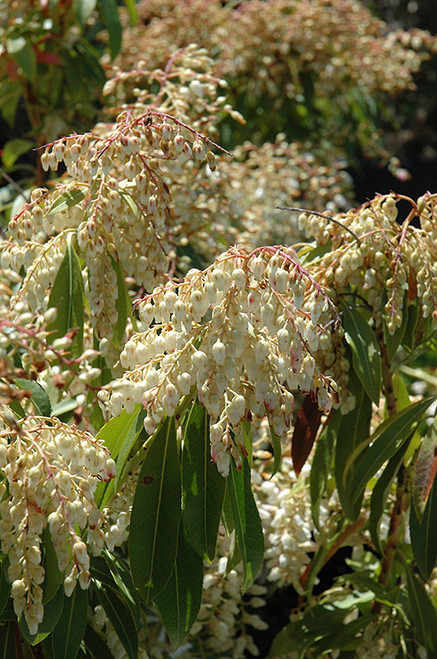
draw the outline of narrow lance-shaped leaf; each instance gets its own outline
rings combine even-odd
[[[132,313],[132,307],[128,293],[124,276],[120,263],[116,262],[111,256],[112,265],[117,275],[117,298],[116,303],[117,317],[117,321],[113,327],[113,337],[115,345],[119,347],[124,337],[128,315]]]
[[[341,412],[338,410],[332,414],[326,427],[321,434],[317,442],[310,473],[310,490],[312,509],[312,514],[315,525],[319,529],[319,509],[321,500],[325,492],[327,482],[331,471],[333,456],[337,438],[338,431],[342,417]]]
[[[96,588],[98,597],[101,604],[127,654],[130,659],[136,659],[138,651],[138,637],[136,627],[130,609],[122,599],[113,590],[105,588],[99,581],[95,581]]]
[[[57,318],[47,329],[52,332],[51,339],[64,337],[69,330],[75,329],[77,332],[72,342],[71,349],[72,356],[77,357],[83,352],[84,302],[84,294],[82,276],[80,264],[72,243],[72,237],[70,234],[67,239],[66,251],[51,292],[48,305],[57,309]]]
[[[422,519],[430,491],[433,485],[437,471],[437,417],[430,426],[421,446],[417,459],[414,472],[412,492],[413,501],[416,513],[419,521]]]
[[[185,528],[190,542],[199,555],[211,561],[214,557],[218,531],[225,490],[226,481],[219,473],[216,466],[211,460],[209,430],[209,418],[205,408],[196,400],[191,410],[185,427],[182,460],[182,515]]]
[[[47,216],[49,216],[56,213],[63,212],[76,205],[85,198],[85,192],[80,189],[72,189],[62,193],[53,203],[47,213]]]
[[[176,431],[174,418],[167,418],[162,424],[148,449],[138,478],[131,516],[129,542],[129,553],[133,580],[146,602],[155,598],[164,587],[172,572],[176,555],[178,531],[181,509],[181,489]]]
[[[337,441],[335,455],[335,475],[340,502],[347,516],[352,520],[356,521],[360,508],[360,502],[354,505],[353,500],[352,477],[356,466],[352,464],[348,470],[348,462],[355,449],[363,445],[368,436],[371,416],[371,402],[360,383],[352,377],[351,382],[356,400],[355,409],[341,418],[340,424],[337,435]]]
[[[358,463],[352,478],[351,489],[353,503],[360,501],[367,483],[376,473],[384,463],[392,457],[411,436],[433,399],[429,398],[418,402],[392,416],[379,427],[369,440],[372,444]]]
[[[173,571],[166,585],[156,599],[156,604],[163,623],[169,636],[173,649],[177,648],[183,642],[196,619],[199,612],[202,597],[203,577],[203,559],[193,550],[185,535],[182,523],[180,526],[177,553]]]
[[[406,442],[389,461],[374,487],[371,500],[369,520],[368,524],[372,539],[377,550],[382,552],[382,549],[379,536],[379,526],[393,482],[404,458],[405,453],[408,447]]]
[[[61,615],[58,622],[51,635],[52,641],[53,654],[56,659],[74,659],[77,654],[85,632],[87,617],[88,590],[82,590],[78,584],[77,584],[71,596],[69,597],[64,596],[64,602]]]
[[[414,505],[410,506],[410,531],[411,543],[414,557],[421,573],[425,579],[429,579],[436,563],[437,557],[437,536],[435,527],[437,515],[437,488],[435,480],[430,494],[427,500],[426,506],[421,520],[418,519]]]
[[[345,338],[352,351],[353,367],[370,399],[376,404],[378,404],[380,395],[382,375],[381,357],[379,347],[374,334],[369,324],[361,314],[360,312],[354,309],[347,309],[344,313],[344,318],[343,322],[345,331]]]
[[[243,565],[243,574],[242,593],[246,592],[258,573],[262,565],[264,550],[264,541],[261,521],[251,488],[250,467],[244,457],[242,469],[238,472],[232,458],[228,480],[228,490],[232,506],[232,511],[235,524],[235,529],[238,546],[241,554]]]
[[[103,18],[103,22],[108,30],[110,51],[112,60],[116,57],[120,51],[122,40],[122,29],[117,4],[115,0],[100,0],[100,2]]]
[[[429,658],[437,656],[437,617],[435,609],[423,585],[415,575],[405,559],[403,560],[406,570],[408,596],[411,608],[411,613],[415,628],[415,639],[424,646],[428,653]]]
[[[20,389],[28,391],[31,393],[31,400],[35,407],[39,415],[49,417],[52,411],[50,400],[46,392],[38,382],[24,378],[15,378],[15,383]]]

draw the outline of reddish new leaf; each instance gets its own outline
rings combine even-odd
[[[297,475],[299,474],[306,461],[314,443],[321,421],[322,413],[318,408],[317,402],[312,400],[311,396],[307,396],[299,410],[296,421],[292,439],[292,446],[291,451],[294,469]]]

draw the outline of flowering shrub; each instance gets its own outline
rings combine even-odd
[[[283,135],[259,147],[247,142],[232,155],[217,145],[221,119],[244,122],[221,91],[227,87],[205,50],[187,45],[159,69],[142,62],[133,71],[117,71],[104,90],[112,105],[92,130],[55,139],[41,153],[41,168],[59,178],[32,190],[30,201],[12,218],[0,247],[0,557],[0,639],[11,657],[22,647],[43,657],[166,657],[176,648],[187,657],[240,657],[270,652],[270,656],[337,656],[340,651],[387,656],[397,646],[405,656],[434,656],[437,647],[434,570],[437,548],[432,535],[435,513],[435,375],[420,362],[420,353],[434,347],[437,324],[437,194],[426,193],[416,201],[395,194],[379,195],[358,209],[346,210],[348,182],[338,150],[329,161],[324,150],[288,141]],[[230,12],[250,40],[263,16],[255,2],[232,9],[211,3],[203,21],[212,34]],[[325,36],[361,11],[355,3],[303,3],[309,21],[314,7],[329,17],[319,37],[325,53],[333,46]],[[297,605],[278,633],[272,633],[268,612],[276,590],[292,587]],[[350,547],[349,572],[321,588],[323,569],[343,547]],[[300,4],[269,2],[283,16],[300,12]],[[399,49],[399,79],[409,85],[412,78]],[[319,59],[312,62],[323,84],[333,82]],[[368,43],[382,27],[376,22],[362,28]],[[352,76],[353,58],[338,65],[339,75]],[[296,198],[303,211],[286,208]]]

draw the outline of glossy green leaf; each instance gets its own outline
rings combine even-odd
[[[351,483],[352,503],[360,502],[367,482],[371,479],[387,460],[397,453],[406,441],[410,438],[433,399],[429,398],[422,400],[399,412],[385,421],[369,439],[371,445],[363,456],[358,462]]]
[[[61,615],[57,624],[52,633],[52,646],[55,659],[75,659],[77,654],[85,632],[87,615],[88,591],[82,589],[77,584],[70,598],[65,596]]]
[[[425,579],[429,579],[437,560],[437,535],[436,530],[437,508],[437,489],[436,482],[434,482],[423,513],[421,520],[419,521],[416,511],[415,506],[410,506],[410,535],[413,554],[418,567],[422,575]]]
[[[312,509],[312,515],[315,525],[319,530],[319,511],[320,503],[325,492],[328,479],[331,471],[338,430],[341,422],[342,416],[339,409],[332,414],[326,427],[325,427],[317,441],[310,474],[310,490]]]
[[[250,466],[252,467],[253,463],[253,452],[252,429],[252,424],[247,421],[242,421],[241,423],[244,445],[247,454],[247,458]]]
[[[10,583],[7,577],[7,573],[2,564],[0,566],[0,615],[2,614],[8,602],[10,595]]]
[[[414,472],[412,491],[412,496],[414,505],[418,520],[422,519],[430,491],[434,483],[437,470],[437,417],[430,426],[421,446],[417,459]]]
[[[122,598],[117,595],[112,589],[107,589],[98,581],[94,581],[98,598],[102,606],[127,654],[130,659],[136,659],[138,651],[138,637],[135,623],[130,610],[126,605]]]
[[[393,482],[404,458],[405,453],[408,447],[406,442],[389,461],[384,469],[383,473],[379,476],[372,493],[368,526],[374,544],[377,550],[383,553],[382,547],[380,542],[379,533],[379,527],[386,503],[392,487]]]
[[[378,404],[380,395],[382,376],[382,371],[380,350],[373,331],[368,323],[358,310],[352,309],[347,309],[344,313],[344,320],[345,338],[351,349],[354,370],[358,376],[369,398],[376,404]]]
[[[63,399],[52,407],[51,416],[59,417],[73,411],[78,407],[78,403],[76,398],[69,398],[67,399]]]
[[[14,382],[20,389],[28,391],[31,393],[31,400],[35,407],[38,415],[49,417],[51,416],[51,404],[48,396],[46,392],[38,382],[24,378],[15,378]]]
[[[100,5],[103,17],[103,21],[108,31],[109,39],[109,45],[111,57],[113,60],[119,53],[121,48],[122,38],[122,29],[117,4],[115,0],[100,0]]]
[[[173,648],[175,649],[182,644],[198,615],[202,598],[203,582],[203,560],[192,548],[190,543],[185,536],[183,525],[180,525],[177,553],[173,571],[166,585],[156,599],[156,604],[162,621],[169,636]]]
[[[140,623],[141,608],[140,603],[140,599],[136,590],[133,584],[129,569],[122,558],[112,552],[104,551],[104,559],[113,579],[114,587],[124,598],[131,611],[137,628],[139,627]]]
[[[435,609],[426,591],[424,586],[414,573],[408,563],[404,560],[406,572],[408,596],[411,608],[411,614],[415,628],[415,639],[424,646],[428,653],[429,658],[437,656],[437,617]]]
[[[51,339],[63,338],[71,328],[78,330],[71,344],[71,353],[73,357],[81,356],[83,349],[84,305],[84,290],[80,263],[73,246],[72,236],[70,234],[67,239],[66,252],[53,285],[48,304],[49,308],[54,306],[57,310],[56,320],[47,328],[51,333]]]
[[[28,152],[35,146],[35,142],[29,140],[17,138],[15,139],[9,140],[4,144],[1,157],[4,167],[8,169],[13,166],[20,156]]]
[[[76,205],[85,198],[85,191],[76,188],[63,192],[53,203],[50,207],[46,215],[49,216],[56,213],[63,212]]]
[[[115,346],[119,348],[124,338],[127,320],[129,314],[132,315],[132,305],[129,296],[123,272],[120,263],[116,262],[111,256],[112,265],[117,275],[117,298],[116,303],[117,317],[117,321],[113,327],[113,339]]]
[[[181,511],[181,488],[178,451],[174,418],[167,418],[162,424],[148,449],[138,478],[131,516],[129,542],[129,553],[133,580],[147,603],[155,598],[164,587],[172,572],[176,555],[178,531]]]
[[[210,561],[214,559],[219,524],[221,515],[226,482],[211,459],[209,429],[209,418],[205,408],[196,400],[191,409],[184,431],[184,439],[182,457],[182,517],[189,541],[199,555]]]
[[[111,418],[97,433],[97,438],[103,441],[110,452],[111,456],[117,462],[116,478],[106,483],[100,483],[96,489],[95,500],[100,507],[104,506],[115,491],[115,480],[118,485],[122,470],[125,464],[128,455],[134,443],[143,429],[143,425],[144,411],[141,405],[136,405],[134,411],[130,415],[123,409],[119,416]]]
[[[410,304],[408,306],[406,311],[407,315],[407,323],[402,342],[402,344],[407,350],[412,351],[416,344],[416,339],[415,334],[419,318],[419,306],[417,298]]]
[[[272,443],[274,460],[273,465],[272,476],[277,473],[280,468],[282,459],[282,448],[280,439],[276,434],[273,428],[274,427],[270,427],[270,434]]]
[[[104,659],[112,657],[112,654],[101,636],[89,625],[87,625],[84,637],[84,642],[88,652],[90,652],[94,659]]]
[[[18,659],[22,657],[21,643],[16,636],[15,629],[16,621],[10,621],[2,624],[0,628],[0,659]],[[17,646],[19,643],[19,648],[20,654],[18,654]]]
[[[353,521],[357,519],[360,508],[360,501],[354,505],[353,498],[352,478],[354,473],[355,463],[347,469],[349,460],[354,450],[363,445],[368,437],[371,415],[371,402],[361,385],[352,378],[350,383],[354,383],[353,389],[356,400],[355,409],[341,418],[340,425],[337,434],[337,440],[335,454],[335,477],[340,501],[346,515]]]
[[[243,564],[243,571],[242,592],[245,593],[256,577],[262,565],[264,550],[264,541],[261,521],[251,487],[250,467],[244,457],[242,469],[237,471],[234,460],[231,459],[228,481],[228,489],[235,526],[236,537]]]

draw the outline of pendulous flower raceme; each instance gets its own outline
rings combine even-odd
[[[35,634],[44,615],[43,598],[44,568],[42,564],[42,550],[46,545],[48,528],[58,563],[59,570],[64,573],[64,588],[67,595],[71,595],[78,581],[82,589],[86,589],[90,584],[89,558],[86,540],[95,555],[103,550],[103,524],[105,519],[94,500],[94,493],[98,482],[112,479],[115,474],[115,464],[102,444],[89,433],[56,420],[30,416],[19,421],[8,409],[0,415],[0,472],[3,478],[1,482],[0,524],[1,550],[9,559],[8,575],[12,584],[11,593],[17,618],[23,614],[31,634]]]
[[[333,298],[339,301],[346,291],[350,293],[357,291],[362,301],[371,308],[376,329],[380,328],[384,322],[391,336],[402,326],[409,308],[414,305],[420,307],[420,316],[429,320],[434,331],[437,327],[437,195],[428,193],[416,201],[400,195],[380,195],[357,209],[338,215],[302,214],[299,219],[300,227],[309,237],[313,237],[320,246],[332,241],[332,248],[315,263],[312,272],[321,285],[331,288]],[[398,204],[401,200],[408,205],[404,220],[398,217]]]
[[[134,334],[125,345],[120,357],[121,365],[127,372],[99,394],[101,402],[108,405],[111,416],[117,416],[123,407],[129,414],[139,402],[148,412],[143,424],[150,435],[166,415],[174,415],[184,396],[197,396],[211,417],[210,433],[212,458],[224,476],[228,473],[231,455],[241,465],[241,451],[245,451],[241,422],[245,420],[259,421],[267,415],[271,427],[278,437],[284,438],[291,425],[294,406],[293,391],[311,392],[322,409],[329,411],[335,399],[336,387],[334,380],[320,372],[314,356],[325,336],[335,332],[337,314],[322,289],[301,265],[294,250],[279,247],[258,249],[249,254],[235,246],[221,255],[210,267],[203,271],[192,269],[181,283],[171,283],[156,289],[137,305],[145,331]]]

